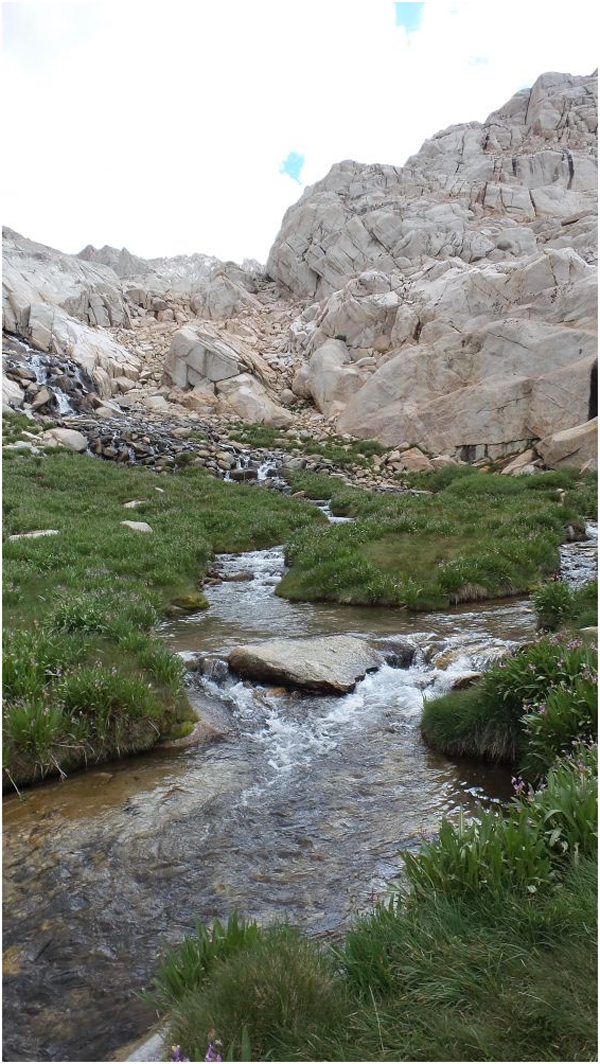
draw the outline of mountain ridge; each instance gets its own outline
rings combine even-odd
[[[138,362],[141,375],[147,347],[152,349],[154,381],[166,405],[187,405],[202,384],[202,405],[226,416],[243,388],[268,388],[268,400],[252,407],[252,417],[286,420],[284,407],[292,407],[329,429],[396,447],[408,440],[429,452],[476,460],[483,457],[504,458],[548,437],[586,424],[595,354],[597,262],[597,75],[579,76],[548,71],[482,121],[457,124],[437,132],[402,166],[339,161],[286,211],[264,269],[257,262],[227,263],[202,254],[145,260],[124,249],[88,247],[69,257],[7,231],[5,246],[4,327],[39,349],[82,356],[115,402],[145,400],[138,387],[119,393],[119,360]],[[208,364],[196,344],[214,341],[210,366],[231,340],[247,345],[227,386],[190,368]],[[254,364],[262,366],[259,379],[245,371]]]

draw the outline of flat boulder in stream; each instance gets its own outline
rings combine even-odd
[[[381,665],[381,656],[365,641],[352,636],[338,635],[327,637],[296,639],[279,639],[235,648],[229,655],[230,668],[244,677],[257,680],[263,680],[325,693],[344,694],[354,689],[357,681]]]

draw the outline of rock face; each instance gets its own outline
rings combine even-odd
[[[111,396],[110,379],[121,375],[135,378],[139,373],[139,360],[124,347],[116,343],[105,330],[108,326],[119,325],[124,321],[125,310],[118,276],[106,266],[80,262],[77,258],[33,242],[8,229],[3,229],[3,329],[26,340],[39,350],[69,357],[91,374],[98,372],[98,393]]]
[[[568,465],[573,465],[580,469],[584,466],[589,469],[597,468],[598,442],[598,417],[586,423],[555,434],[544,439],[537,444],[537,449],[546,464],[553,467]]]
[[[84,368],[87,410],[101,398],[100,418],[136,411],[154,421],[175,414],[212,419],[241,418],[318,435],[340,434],[377,439],[398,456],[386,464],[395,473],[433,463],[514,457],[542,442],[547,462],[565,462],[571,442],[548,443],[576,428],[589,439],[595,426],[579,429],[597,414],[595,352],[597,335],[596,206],[597,164],[597,78],[548,73],[481,122],[471,122],[438,132],[403,167],[340,162],[287,212],[264,271],[257,262],[229,263],[201,254],[144,260],[125,249],[86,247],[78,256],[66,255],[4,230],[4,328],[36,349]],[[28,379],[9,363],[2,408],[62,412],[72,403],[69,389],[43,375]]]
[[[260,303],[254,296],[231,277],[222,269],[214,273],[204,288],[192,297],[191,306],[194,312],[200,317],[219,320],[231,318],[244,313],[260,310]]]
[[[13,412],[23,405],[24,399],[24,392],[18,384],[3,374],[2,379],[2,414]]]
[[[306,688],[326,693],[343,694],[352,690],[358,680],[381,664],[380,655],[363,640],[348,636],[332,636],[316,639],[283,639],[235,648],[229,655],[229,667],[244,677]]]
[[[410,439],[431,452],[455,455],[471,460],[517,453],[534,441],[583,423],[589,414],[591,374],[596,345],[597,78],[550,73],[539,78],[531,90],[522,90],[484,122],[451,127],[428,140],[403,168],[342,162],[288,210],[266,266],[268,274],[311,302],[290,327],[296,349],[308,360],[293,384],[296,394],[312,394],[318,407],[339,414],[338,430],[393,446]],[[335,396],[336,407],[321,405],[313,383],[313,357],[330,341],[346,344],[348,355],[337,371],[352,360],[366,374],[364,385]]]
[[[436,133],[403,168],[382,165],[364,166],[348,160],[336,165],[324,179],[311,187],[285,215],[280,233],[268,257],[267,272],[296,292],[321,298],[341,288],[346,280],[365,270],[413,269],[435,260],[446,261],[457,257],[467,264],[484,260],[495,262],[531,254],[551,240],[568,237],[568,246],[585,253],[593,241],[596,177],[595,152],[597,141],[597,78],[552,73],[541,75],[531,90],[522,90],[483,123],[471,122]],[[566,235],[563,224],[576,229]]]
[[[217,412],[233,414],[245,421],[265,424],[270,427],[283,428],[291,426],[293,422],[293,415],[273,401],[266,389],[256,378],[249,374],[240,374],[218,383],[216,389],[219,400]]]
[[[118,278],[112,270],[106,266],[83,262],[74,257],[29,240],[9,229],[3,228],[4,265],[3,270],[3,300],[4,328],[19,335],[20,328],[25,326],[29,306],[41,303],[60,308],[69,316],[90,325],[108,326],[121,324],[123,320],[123,301]]]
[[[363,386],[366,378],[364,372],[351,363],[348,350],[345,343],[339,340],[331,339],[320,345],[311,357],[309,367],[309,374],[307,386],[318,410],[329,416],[343,410],[351,397]]]
[[[286,427],[292,424],[293,416],[276,402],[265,386],[271,375],[268,364],[239,339],[230,334],[226,335],[215,327],[205,323],[185,327],[174,334],[170,351],[165,364],[164,381],[184,392],[191,388],[193,393],[182,396],[182,403],[200,410],[214,402],[221,413],[234,415],[247,421],[262,423],[275,427]]]

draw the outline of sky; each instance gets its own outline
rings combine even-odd
[[[428,137],[449,125],[484,118],[549,69],[587,75],[598,65],[589,2],[463,0],[399,4],[384,0],[208,0],[119,2],[3,3],[3,82],[5,109],[2,223],[35,240],[74,254],[88,244],[124,247],[144,257],[202,252],[237,261],[252,257],[264,263],[287,208],[339,160],[402,165]]]

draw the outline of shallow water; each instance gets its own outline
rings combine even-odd
[[[397,883],[401,872],[400,849],[417,847],[423,836],[436,831],[442,815],[455,816],[460,804],[471,814],[480,800],[499,801],[510,794],[509,772],[487,766],[450,761],[427,750],[419,736],[419,719],[423,698],[446,689],[457,675],[479,667],[502,649],[532,636],[536,621],[528,603],[511,601],[418,616],[392,611],[288,603],[272,593],[284,569],[281,549],[219,557],[222,575],[248,571],[253,579],[223,582],[208,589],[211,610],[164,625],[165,641],[186,656],[200,650],[218,658],[237,643],[279,636],[351,633],[384,643],[394,637],[411,640],[417,651],[409,669],[384,666],[343,697],[323,697],[244,683],[227,674],[222,683],[191,673],[191,699],[223,735],[219,743],[158,752],[106,766],[5,800],[5,1060],[102,1060],[153,1023],[153,1012],[133,996],[153,974],[162,934],[177,941],[198,916],[207,922],[234,909],[263,921],[285,917],[317,935],[332,935]]]

